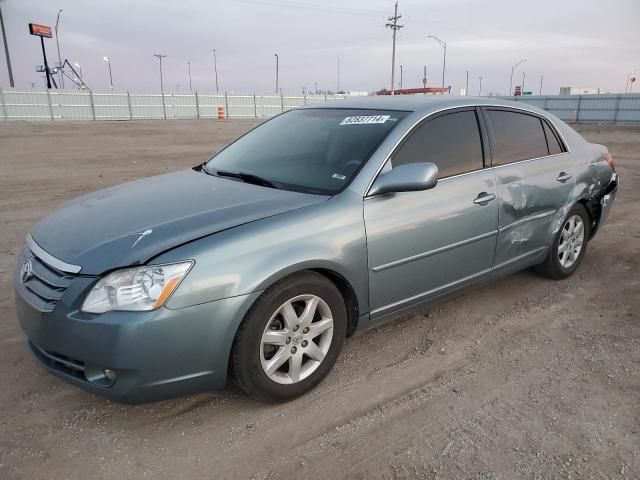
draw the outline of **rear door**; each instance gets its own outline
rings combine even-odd
[[[364,209],[368,251],[371,318],[375,319],[398,310],[430,299],[460,287],[489,272],[492,266],[497,234],[498,208],[497,195],[493,170],[484,168],[483,153],[483,138],[480,133],[477,112],[472,108],[446,112],[428,119],[411,132],[391,157],[382,172],[405,163],[432,162],[438,165],[440,175],[436,188],[424,191],[395,193],[365,198]]]
[[[575,168],[559,135],[546,119],[525,111],[486,107],[483,111],[491,140],[492,163],[495,172],[499,199],[499,229],[494,268],[500,268],[527,261],[543,252],[553,237],[554,224],[562,220],[565,214],[564,210],[575,183]]]

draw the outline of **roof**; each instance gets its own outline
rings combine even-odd
[[[375,96],[347,98],[343,100],[335,100],[324,102],[320,104],[311,104],[301,108],[344,108],[365,109],[398,110],[416,112],[428,112],[435,109],[482,105],[508,106],[537,111],[534,107],[518,102],[502,100],[494,97],[476,97],[441,95],[400,95],[396,96]]]

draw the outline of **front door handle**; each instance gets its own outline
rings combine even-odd
[[[472,201],[476,204],[483,205],[483,206],[494,200],[496,198],[495,194],[487,194],[486,192],[482,192]]]
[[[561,172],[557,177],[556,180],[559,182],[564,183],[573,177],[569,174],[565,172]]]

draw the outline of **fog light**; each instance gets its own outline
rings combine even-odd
[[[111,382],[115,381],[116,377],[116,372],[114,371],[109,369],[105,369],[104,371],[103,369],[104,376]]]

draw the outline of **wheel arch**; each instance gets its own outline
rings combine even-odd
[[[263,291],[270,287],[277,282],[281,281],[293,275],[307,271],[314,272],[323,276],[333,283],[339,291],[344,299],[347,312],[348,325],[347,326],[347,337],[351,336],[357,328],[359,318],[366,306],[366,298],[362,298],[363,292],[359,294],[357,288],[347,272],[338,265],[328,262],[305,262],[289,266],[285,269],[275,273],[266,278],[260,283],[259,290]]]

